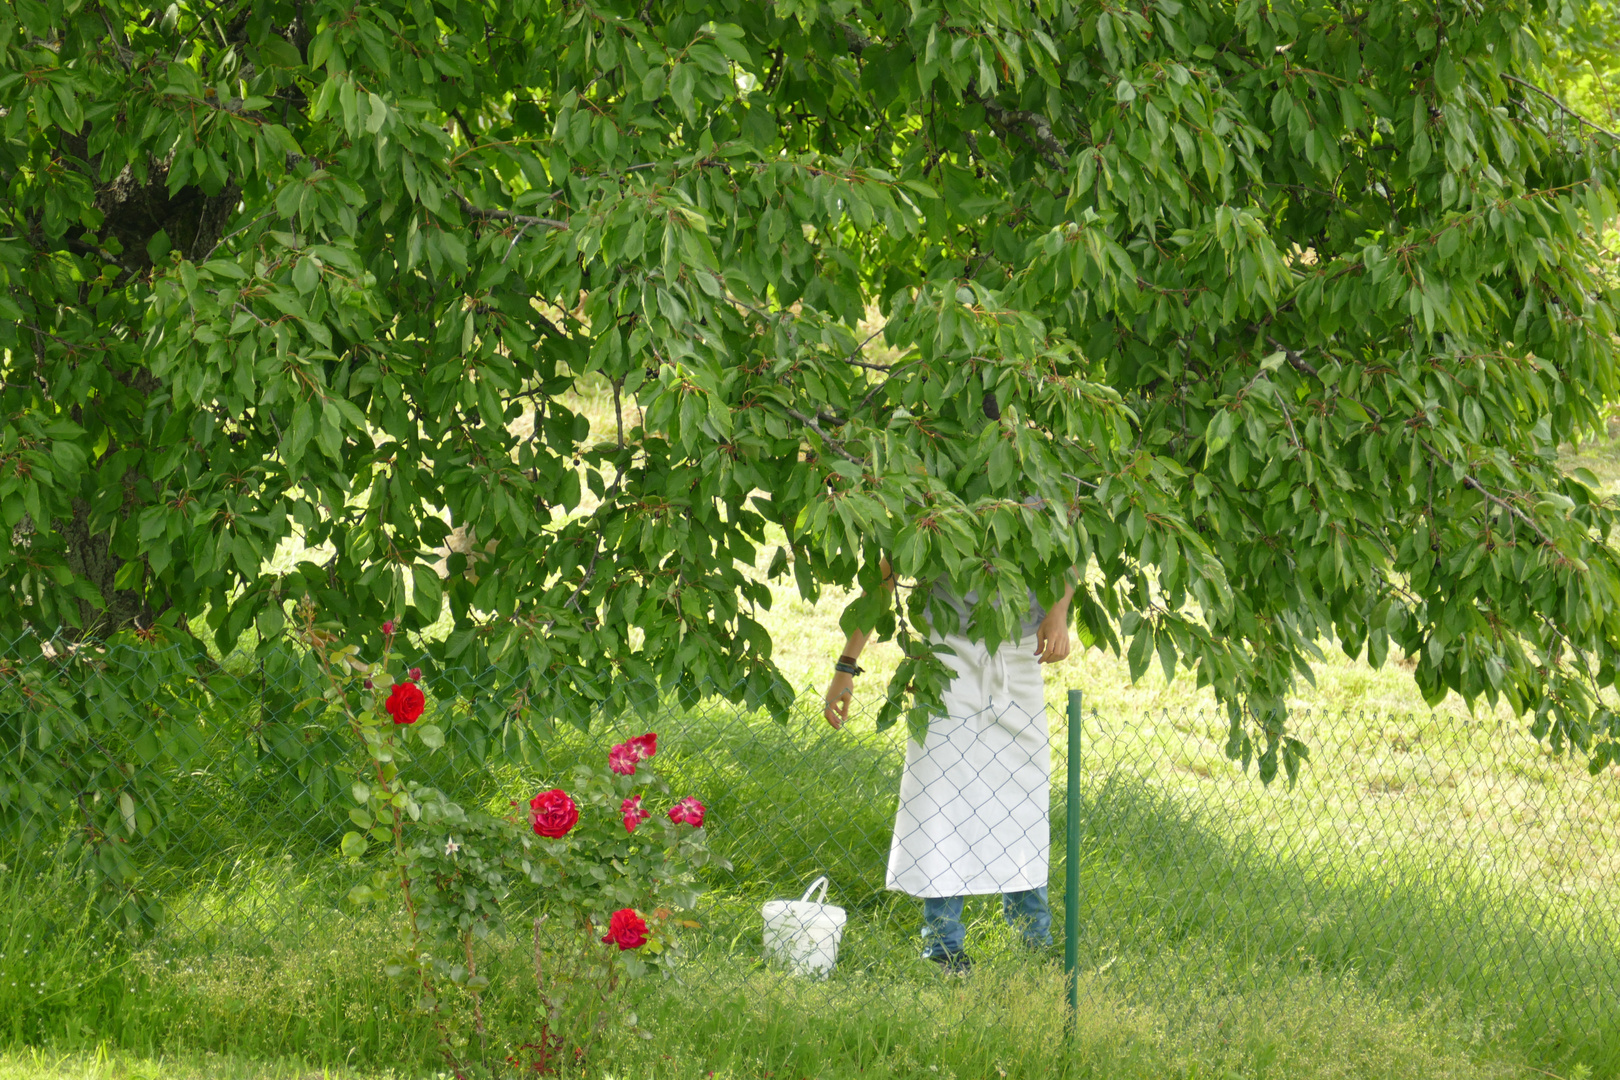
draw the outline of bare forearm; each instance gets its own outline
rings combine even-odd
[[[858,659],[870,636],[870,631],[854,630],[848,637],[843,654],[852,660]]]
[[[857,629],[850,633],[847,639],[843,654],[853,660],[859,657],[872,633],[872,629]],[[885,558],[880,564],[883,577],[883,586],[886,591],[892,594],[895,588],[895,583],[891,566]]]
[[[824,699],[824,717],[834,729],[840,728],[848,719],[850,706],[853,699],[853,677],[860,670],[854,665],[872,634],[872,629],[857,628],[848,635],[843,654],[829,683]],[[890,565],[886,559],[881,562],[883,588],[890,593],[894,592],[895,582]]]
[[[1065,619],[1072,602],[1075,591],[1075,584],[1066,581],[1065,589],[1061,598],[1052,605],[1049,611],[1056,614]]]

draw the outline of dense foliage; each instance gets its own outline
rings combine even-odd
[[[1088,0],[471,2],[136,4],[21,0],[0,13],[0,348],[0,583],[0,633],[210,633],[225,648],[251,627],[272,640],[303,597],[351,640],[394,615],[416,632],[449,614],[440,660],[522,662],[551,716],[711,691],[786,709],[757,610],[770,596],[752,571],[771,522],[789,538],[770,565],[813,597],[824,582],[872,584],[887,553],[903,583],[895,609],[877,587],[848,614],[898,636],[908,656],[889,688],[885,723],[937,699],[942,670],[918,631],[937,578],[981,591],[976,618],[992,639],[1010,633],[1026,588],[1052,598],[1074,565],[1089,574],[1073,605],[1083,639],[1126,649],[1134,670],[1185,667],[1232,705],[1232,754],[1292,770],[1302,749],[1284,735],[1282,701],[1324,638],[1381,665],[1392,646],[1413,656],[1426,695],[1504,698],[1557,738],[1609,747],[1620,723],[1598,703],[1620,642],[1620,567],[1608,542],[1614,511],[1586,478],[1559,475],[1556,445],[1594,426],[1616,391],[1614,290],[1592,271],[1601,229],[1616,213],[1616,142],[1550,93],[1539,34],[1561,14],[1543,3],[1158,0],[1129,7]],[[614,429],[592,437],[570,394],[598,386],[612,398]],[[290,537],[312,553],[287,574],[263,569]],[[886,349],[866,348],[869,312]]]

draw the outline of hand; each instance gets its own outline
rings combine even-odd
[[[1071,646],[1068,625],[1068,611],[1064,608],[1053,608],[1042,620],[1037,628],[1035,654],[1042,664],[1057,662],[1065,659],[1069,654]]]
[[[853,697],[853,676],[844,672],[835,672],[824,695],[824,717],[832,728],[839,729],[847,721],[850,707]]]

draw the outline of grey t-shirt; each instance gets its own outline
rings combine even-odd
[[[938,579],[932,589],[933,596],[947,604],[954,609],[960,621],[957,632],[971,637],[970,625],[973,607],[980,601],[976,590],[971,590],[959,597],[950,591],[948,579]],[[1021,627],[1022,636],[1031,636],[1047,613],[1047,609],[1040,603],[1034,590],[1028,590],[1029,605],[1022,618]],[[928,621],[932,624],[931,613]]]
[[[953,608],[959,617],[958,632],[969,636],[969,626],[972,616],[972,609],[979,601],[977,590],[971,590],[959,598],[950,590],[948,578],[936,579],[932,592],[934,596]],[[1022,636],[1031,636],[1047,614],[1047,610],[1039,601],[1035,592],[1032,588],[1029,592],[1029,608],[1024,612],[1021,627]],[[1034,509],[1045,507],[1045,500],[1039,496],[1029,496],[1024,499],[1024,505]],[[932,627],[932,615],[928,619]]]

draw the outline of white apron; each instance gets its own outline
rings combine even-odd
[[[932,717],[924,745],[909,739],[887,872],[887,888],[918,897],[948,897],[1028,890],[1048,885],[1050,756],[1041,667],[1033,653],[1034,635],[1027,632],[1023,640],[1004,642],[993,657],[982,644],[954,634],[942,638],[956,653],[941,658],[956,674],[942,698],[949,715]]]

